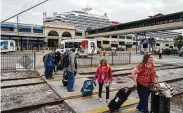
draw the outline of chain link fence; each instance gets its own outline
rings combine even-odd
[[[36,53],[34,52],[27,53],[23,52],[24,53],[13,53],[1,54],[1,72],[17,71],[24,70],[24,71],[29,70],[35,70],[36,60]]]
[[[105,55],[97,55],[99,54],[95,55],[90,55],[86,58],[77,58],[77,62],[79,67],[88,67],[97,66],[100,62],[100,60],[104,58],[107,59],[108,64],[113,65],[117,65],[130,64],[131,62],[131,52],[125,52],[123,53],[118,53],[107,55],[103,56]]]

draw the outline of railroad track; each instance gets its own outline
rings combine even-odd
[[[40,78],[41,80],[41,82],[35,83],[28,83],[16,85],[3,86],[3,87],[1,86],[2,89],[11,88],[15,88],[19,87],[30,86],[35,85],[35,86],[39,84],[43,84],[48,86],[50,90],[52,90],[57,97],[59,98],[58,100],[40,103],[27,106],[14,108],[7,110],[2,111],[2,113],[5,113],[14,112],[14,113],[18,111],[24,111],[32,109],[36,109],[49,105],[55,105],[62,104],[62,103],[69,108],[69,110],[73,112],[74,113],[75,111],[66,104],[68,103],[64,102],[64,100],[68,100],[70,99],[83,97],[81,95],[75,96],[73,96],[65,98],[60,97],[60,96],[41,76],[37,76],[39,77],[26,77],[22,78],[24,77],[18,78],[3,79],[0,81],[5,82],[11,81],[22,80],[31,79]],[[168,80],[164,82],[171,83],[183,80],[183,78],[178,78],[170,80]],[[127,108],[136,106],[137,103],[135,103],[130,105],[124,106],[119,110],[122,110],[127,109]],[[112,90],[110,91],[112,92],[120,90],[118,89],[114,89]],[[180,93],[175,95],[176,96],[180,95],[181,94],[183,93],[181,91]],[[93,95],[99,94],[98,93],[98,92],[94,92]],[[103,92],[105,92],[104,90]]]
[[[69,111],[73,111],[71,112],[74,113],[73,109],[71,108],[70,107],[65,101],[64,103],[64,98],[60,97],[60,95],[47,83],[45,79],[44,79],[40,76],[36,76],[31,77],[27,77],[13,78],[7,79],[9,78],[3,79],[2,78],[1,82],[6,82],[4,83],[22,81],[26,80],[37,79],[39,78],[40,80],[39,82],[31,83],[25,83],[27,82],[20,84],[16,84],[16,83],[12,85],[12,84],[5,85],[1,86],[1,90],[5,90],[5,91],[10,89],[14,89],[19,91],[18,88],[26,88],[28,89],[30,87],[36,87],[32,89],[36,89],[37,87],[37,86],[41,85],[47,87],[48,91],[47,93],[53,93],[49,95],[53,98],[55,99],[51,99],[47,101],[41,101],[37,103],[33,103],[29,105],[30,104],[24,105],[17,106],[13,107],[15,106],[8,108],[2,108],[2,113],[16,113],[20,112],[25,111],[25,113],[26,113],[27,110],[31,110],[40,109],[46,106],[51,106],[65,104],[63,105],[67,107]],[[14,97],[14,95],[12,95],[12,97],[9,98],[14,100],[14,99],[15,98],[15,100],[17,99],[16,98],[16,97]],[[4,99],[5,98],[7,98],[5,93],[1,95],[5,95]],[[39,96],[43,96],[45,95],[41,95]],[[22,92],[17,92],[20,93]],[[11,96],[11,95],[7,95],[10,96]],[[0,106],[3,107],[5,106]],[[35,93],[37,93],[36,91]],[[33,94],[32,96],[34,96]],[[3,99],[3,97],[1,98]],[[10,101],[12,101],[11,99]],[[17,102],[15,101],[15,103]]]
[[[131,74],[131,70],[134,68],[129,68],[127,69],[117,69],[113,70],[113,77],[118,77],[118,76],[122,77],[127,76]],[[163,65],[165,66],[158,66],[156,69],[156,71],[166,70],[171,69],[176,69],[183,68],[183,66],[174,66],[170,65],[172,66],[168,65]],[[89,72],[87,73],[78,73],[81,75],[86,75],[87,78],[92,79],[94,78],[95,74],[95,72]]]

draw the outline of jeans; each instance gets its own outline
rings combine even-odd
[[[105,83],[99,83],[99,98],[102,98],[102,94],[103,84]],[[106,87],[106,99],[109,99],[109,87]]]
[[[58,64],[55,64],[53,67],[54,72],[57,72],[58,70]]]
[[[159,59],[162,59],[162,53],[159,53]]]
[[[75,77],[73,72],[68,71],[68,82],[67,87],[68,91],[74,90],[73,89],[74,83],[75,81]]]
[[[139,83],[137,83],[137,90],[139,97],[140,100],[138,105],[137,108],[138,110],[144,113],[149,113],[148,108],[148,100],[150,93],[150,92],[149,88],[148,88],[144,86]]]
[[[53,66],[47,66],[46,65],[45,74],[46,79],[51,78],[52,78],[53,70]]]

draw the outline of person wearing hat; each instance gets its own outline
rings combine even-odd
[[[51,52],[45,56],[44,60],[45,74],[46,79],[53,79],[53,76],[52,78],[53,73],[54,61],[53,52]]]
[[[68,76],[68,81],[67,88],[68,92],[73,92],[74,90],[74,86],[75,78],[74,73],[76,72],[77,68],[77,63],[75,54],[75,50],[77,49],[73,48],[68,52],[69,56],[69,60],[68,73],[69,73]]]

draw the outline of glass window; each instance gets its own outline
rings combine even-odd
[[[103,41],[103,44],[109,44],[109,41]]]
[[[120,41],[119,44],[120,45],[125,45],[125,42]]]
[[[117,38],[117,35],[113,35],[113,36],[110,37],[112,38]]]
[[[133,42],[133,45],[137,45],[138,41],[137,43],[135,42]]]
[[[33,30],[34,33],[43,33],[43,30]]]
[[[100,48],[101,48],[101,41],[97,41],[97,47]]]
[[[104,38],[109,38],[109,36],[104,36]]]
[[[14,28],[9,28],[1,27],[1,31],[14,31]]]
[[[128,36],[125,38],[129,39],[132,39],[132,36]]]
[[[160,46],[160,44],[158,43],[156,43],[156,46]]]
[[[165,44],[166,47],[170,45],[169,44]]]
[[[31,29],[19,29],[19,32],[31,32]]]
[[[13,44],[14,43],[10,42],[10,46],[13,46]]]
[[[69,48],[69,43],[67,42],[65,42],[65,48]]]
[[[73,48],[74,47],[74,43],[73,42],[69,42],[69,48]]]
[[[120,35],[119,38],[124,39],[125,39],[125,36],[124,35]]]
[[[111,44],[111,47],[116,47],[117,49],[118,45],[119,44]]]
[[[78,42],[74,42],[74,48],[80,48],[80,43]]]

